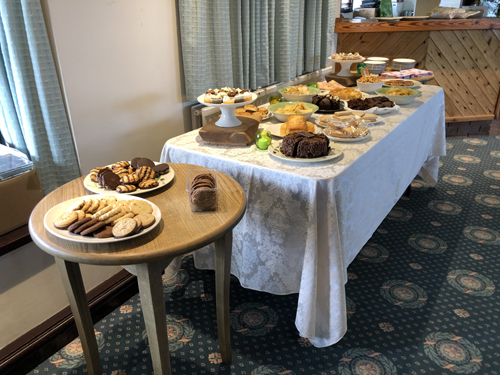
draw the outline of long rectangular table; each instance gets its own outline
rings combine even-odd
[[[370,139],[355,143],[342,143],[343,156],[330,162],[302,165],[278,160],[267,152],[258,150],[254,145],[243,147],[212,145],[204,142],[196,130],[168,140],[163,148],[161,161],[194,164],[222,171],[238,181],[246,192],[248,205],[246,215],[234,230],[231,271],[244,287],[279,295],[299,293],[296,326],[301,336],[307,338],[317,347],[329,346],[340,340],[347,330],[347,323],[344,285],[347,281],[347,268],[404,192],[416,175],[420,174],[433,187],[437,182],[439,156],[445,156],[445,119],[443,90],[436,86],[422,86],[422,94],[414,103],[402,106],[400,114],[383,115],[384,124],[372,126]],[[195,266],[202,269],[214,269],[213,248],[207,247],[195,253]],[[319,114],[312,117],[318,123]]]

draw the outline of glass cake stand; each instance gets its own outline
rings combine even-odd
[[[221,112],[221,116],[219,120],[215,122],[215,125],[222,127],[235,127],[240,125],[243,123],[239,120],[238,120],[235,114],[235,109],[252,103],[257,99],[257,95],[251,92],[252,100],[239,103],[229,104],[222,104],[204,103],[204,94],[200,95],[197,99],[199,103],[208,106],[216,107],[220,108]]]
[[[341,70],[337,74],[337,76],[344,77],[349,77],[354,75],[350,72],[350,68],[352,64],[356,64],[364,61],[366,59],[364,58],[356,60],[336,60],[332,59],[329,57],[330,60],[341,65]]]

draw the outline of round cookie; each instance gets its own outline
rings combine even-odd
[[[137,223],[134,219],[130,218],[127,218],[117,222],[113,228],[112,232],[114,237],[117,238],[122,238],[127,236],[133,233],[137,227]]]
[[[141,222],[144,229],[149,227],[154,223],[156,219],[154,215],[150,214],[140,214],[136,216],[135,215],[134,219],[139,219]]]
[[[80,232],[81,235],[84,236],[92,233],[106,226],[106,223],[100,221],[95,224]]]
[[[156,174],[160,175],[163,175],[168,173],[170,168],[168,164],[166,163],[162,163],[157,165],[156,164],[153,168],[153,170]]]
[[[93,232],[93,236],[96,238],[108,238],[113,237],[113,232],[112,234],[113,227],[109,226],[105,226],[105,227],[99,230]]]
[[[68,227],[68,231],[71,232],[72,232],[78,228],[80,226],[92,220],[93,219],[89,217],[85,217],[81,219],[72,224]]]
[[[87,222],[82,225],[81,225],[73,231],[75,234],[79,234],[80,233],[86,229],[94,225],[100,221],[97,219],[92,219],[91,217],[91,220]]]
[[[69,211],[64,213],[54,220],[54,226],[59,229],[64,229],[71,225],[73,223],[78,220],[78,215],[77,213],[73,211]]]

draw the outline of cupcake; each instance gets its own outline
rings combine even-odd
[[[230,97],[229,95],[225,95],[224,97],[223,95],[223,104],[234,104],[235,100],[234,102],[234,97]]]
[[[252,100],[252,96],[248,89],[245,89],[240,91],[240,94],[243,94],[244,98],[244,101],[250,101]]]
[[[221,95],[219,94],[215,94],[217,95],[212,95],[211,98],[211,103],[214,104],[221,104],[223,103],[223,99]]]

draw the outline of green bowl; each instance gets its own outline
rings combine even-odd
[[[392,88],[382,88],[375,90],[375,92],[380,95],[385,96],[395,103],[395,104],[402,105],[408,104],[414,101],[417,96],[421,96],[421,91],[413,89],[409,89],[414,94],[412,95],[387,95],[386,92]]]
[[[277,109],[283,108],[288,105],[293,105],[297,103],[295,102],[279,102],[281,103],[277,103],[269,105],[268,109],[279,121],[286,122],[287,117],[294,114],[288,114],[276,113]],[[304,102],[304,104],[307,108],[311,108],[313,110],[310,112],[302,114],[304,116],[308,119],[312,116],[312,114],[318,111],[319,107],[313,104]]]
[[[284,91],[293,86],[288,86],[286,87],[281,88],[277,91],[285,98],[285,100],[292,102],[301,102],[312,103],[312,98],[313,96],[321,93],[321,90],[312,87],[308,87],[309,91],[310,94],[302,95],[297,95],[285,94]]]

